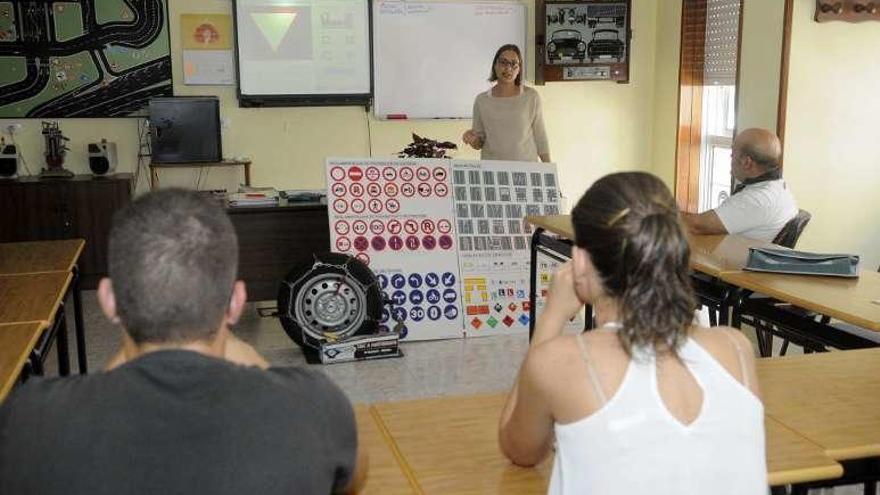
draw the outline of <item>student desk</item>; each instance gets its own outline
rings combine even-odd
[[[497,441],[498,420],[506,398],[504,394],[489,395],[465,396],[376,404],[374,407],[400,453],[407,469],[414,474],[420,493],[472,493],[476,494],[499,493],[546,493],[552,466],[552,457],[535,468],[523,468],[515,466],[501,454]],[[826,456],[819,447],[770,417],[765,420],[767,435],[767,462],[770,485],[782,485],[837,478],[844,472],[841,465]]]
[[[821,353],[760,360],[757,363],[760,385],[764,399],[766,413],[822,447],[827,455],[839,461],[880,455],[880,349],[871,349]]]
[[[73,298],[76,345],[80,373],[87,373],[87,359],[85,341],[80,282],[81,280],[78,263],[85,246],[85,241],[81,239],[66,239],[60,240],[7,243],[0,243],[0,275],[54,272],[68,272],[73,274],[73,279],[71,285],[71,291]]]
[[[858,279],[750,272],[723,273],[721,279],[746,291],[764,294],[772,298],[873,331],[880,332],[880,273],[862,271]],[[835,329],[829,325],[816,320],[815,315],[781,309],[766,299],[747,298],[749,292],[744,292],[742,298],[734,307],[734,326],[738,326],[743,316],[765,321],[775,325],[781,335],[795,337],[799,343],[814,350],[825,350],[825,346],[843,349],[874,347],[878,344]],[[748,321],[753,324],[761,322]]]
[[[764,399],[766,414],[822,448],[827,456],[841,462],[845,469],[844,477],[836,484],[863,482],[875,483],[880,477],[880,349],[873,349],[832,352],[758,360],[757,364],[760,385]]]
[[[412,472],[418,487],[418,493],[437,494],[546,493],[552,461],[548,459],[537,468],[523,468],[512,465],[499,451],[497,440],[498,419],[506,396],[498,394],[431,399],[377,404],[373,406],[401,455],[406,469]]]
[[[392,495],[417,493],[410,481],[410,473],[405,472],[399,461],[391,440],[386,437],[383,426],[374,415],[373,409],[366,405],[360,404],[354,406],[354,410],[358,429],[358,445],[367,450],[369,457],[369,468],[366,486],[361,493],[369,495],[373,494],[378,495],[387,494]]]
[[[4,400],[15,384],[45,328],[41,322],[0,324],[0,403]]]
[[[70,272],[49,272],[44,273],[13,275],[0,275],[0,323],[20,323],[37,322],[49,330],[45,333],[47,340],[57,334],[57,345],[60,375],[69,374],[69,362],[66,326],[62,302],[70,286],[73,276]],[[41,358],[40,351],[35,350],[37,358]],[[35,367],[42,359],[35,359]],[[48,346],[40,345],[41,349]]]

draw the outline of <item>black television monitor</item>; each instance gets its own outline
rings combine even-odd
[[[149,112],[152,162],[157,163],[214,162],[222,160],[219,108],[219,100],[215,97],[192,96],[182,97],[162,97],[152,98],[149,103]]]

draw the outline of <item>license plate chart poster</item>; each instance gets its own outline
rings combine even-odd
[[[454,230],[454,209],[451,191],[451,165],[449,160],[435,159],[341,159],[331,158],[326,161],[328,209],[332,251],[352,255],[366,263],[378,277],[381,288],[393,302],[392,306],[384,306],[381,325],[392,330],[402,319],[401,336],[407,340],[425,340],[463,337],[463,327],[457,242]]]
[[[559,213],[559,195],[555,165],[496,161],[454,161],[452,173],[464,313],[464,328],[467,337],[527,332],[529,325],[529,270],[531,226],[523,218],[528,215],[551,215]]]

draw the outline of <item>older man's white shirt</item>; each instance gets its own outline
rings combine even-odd
[[[754,239],[771,242],[788,221],[797,216],[798,210],[794,197],[783,179],[779,179],[749,185],[723,202],[715,211],[728,233],[740,235]]]

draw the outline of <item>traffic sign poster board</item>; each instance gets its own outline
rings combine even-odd
[[[331,250],[354,256],[367,264],[377,274],[382,289],[395,305],[384,308],[381,325],[390,329],[402,321],[401,334],[406,340],[423,340],[461,337],[463,327],[457,242],[454,230],[455,217],[451,189],[451,164],[449,160],[415,159],[330,159],[326,163],[328,212],[331,237]]]
[[[535,163],[492,161],[454,161],[453,166],[453,194],[455,201],[456,222],[464,313],[464,331],[468,337],[521,332],[527,332],[529,325],[529,279],[531,226],[523,219],[528,215],[551,215],[559,213],[558,188],[555,165]],[[546,277],[553,266],[547,265],[539,275]]]

